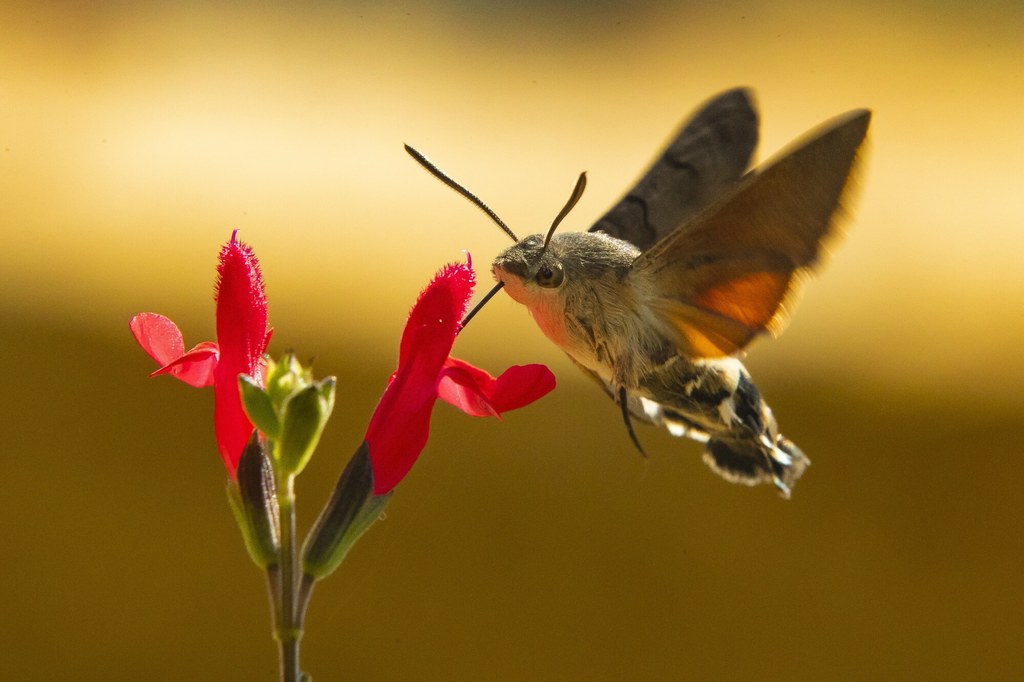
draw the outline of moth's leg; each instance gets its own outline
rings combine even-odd
[[[632,424],[626,389],[624,386],[620,386],[618,392],[618,400],[622,413],[623,419],[629,435],[634,445],[645,459],[647,456],[636,435]]]

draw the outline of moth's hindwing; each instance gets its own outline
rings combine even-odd
[[[759,169],[746,175],[735,187],[635,259],[630,275],[639,289],[649,292],[649,306],[683,355],[695,358],[729,356],[744,348],[755,335],[768,331],[777,334],[785,324],[787,304],[796,292],[800,274],[815,264],[828,234],[869,123],[870,111],[857,110],[831,120]]]

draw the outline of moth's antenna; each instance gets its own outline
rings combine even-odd
[[[555,218],[545,238],[544,245],[545,251],[555,230],[560,223],[572,209],[582,196],[586,185],[586,172],[581,173],[577,182],[568,201]]]
[[[582,195],[586,185],[586,172],[580,174],[580,176],[569,199],[554,220],[549,230],[545,239],[544,246],[545,250],[556,228],[564,218],[578,202]],[[469,322],[483,307],[505,284],[504,282],[498,282],[468,314],[464,318],[461,323],[459,330],[461,332]],[[427,161],[413,149],[406,145],[407,151],[417,159],[421,164]],[[627,421],[627,426],[629,426],[630,433],[637,447],[643,452],[638,442],[633,434],[631,424]],[[449,184],[459,191],[463,192],[473,200],[475,198],[459,186]],[[436,174],[441,172],[436,167],[426,166],[432,172]],[[489,209],[478,203],[477,205],[489,212]],[[444,181],[444,176],[438,176]],[[450,182],[446,180],[446,185]],[[496,216],[491,216],[493,217],[497,220]]]
[[[445,184],[463,196],[489,216],[513,241],[518,243],[519,239],[505,223],[481,200],[442,171],[422,154],[406,143],[404,147],[408,154],[433,175]]]
[[[470,321],[483,307],[505,284],[504,282],[498,282],[483,298],[463,319],[457,332],[458,333],[462,331]]]

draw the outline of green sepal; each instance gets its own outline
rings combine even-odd
[[[267,391],[272,402],[279,410],[291,395],[312,383],[312,371],[302,367],[292,352],[288,352],[278,361],[268,360],[266,380]]]
[[[353,545],[380,515],[390,498],[391,494],[373,495],[373,474],[369,454],[368,444],[364,441],[348,463],[337,484],[330,499],[311,530],[304,544],[301,560],[303,573],[314,580],[322,579],[334,571],[342,562]]]
[[[246,548],[254,563],[262,569],[280,564],[280,539],[279,515],[273,471],[258,432],[254,431],[243,452],[234,479],[229,480],[227,488],[228,500],[243,537]]]
[[[301,472],[318,444],[323,430],[334,406],[335,378],[329,377],[321,381],[309,385],[290,396],[285,404],[280,435],[275,445],[275,457],[283,472],[294,475]]]
[[[280,422],[276,411],[269,395],[263,387],[252,377],[242,374],[239,378],[239,385],[243,406],[252,424],[269,438],[274,440],[278,437],[280,429]]]

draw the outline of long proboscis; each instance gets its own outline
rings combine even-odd
[[[407,153],[422,166],[443,183],[460,194],[480,209],[498,225],[501,230],[515,242],[519,242],[518,236],[481,200],[475,195],[441,170],[421,153],[406,143],[404,147]]]
[[[494,296],[504,287],[505,283],[503,282],[498,282],[474,307],[463,319],[457,332],[460,333],[483,307]]]

